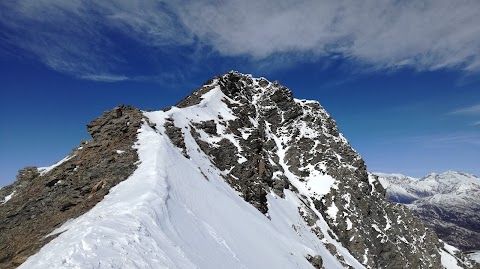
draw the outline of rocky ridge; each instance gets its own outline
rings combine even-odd
[[[112,110],[106,112],[100,117],[92,121],[87,127],[93,139],[83,142],[59,163],[47,168],[27,167],[19,171],[16,182],[0,190],[0,201],[4,201],[0,206],[0,268],[12,268],[21,264],[30,256],[57,235],[48,235],[55,229],[70,219],[76,218],[89,210],[103,198],[113,186],[128,178],[135,169],[138,158],[133,146],[136,141],[137,130],[145,119],[140,110],[129,106],[120,105]]]

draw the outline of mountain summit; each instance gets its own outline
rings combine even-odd
[[[3,203],[0,207],[0,242],[0,260],[2,267],[39,268],[359,268],[455,268],[472,266],[452,256],[432,231],[425,227],[402,205],[391,203],[384,198],[384,189],[376,178],[367,174],[365,163],[339,131],[335,122],[318,102],[294,99],[290,90],[278,83],[232,71],[212,79],[174,106],[160,111],[146,112],[121,105],[87,125],[93,140],[85,142],[62,161],[49,168],[27,168],[21,171],[17,181],[2,192]]]

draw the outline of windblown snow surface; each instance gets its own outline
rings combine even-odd
[[[220,172],[199,148],[189,131],[184,132],[187,151],[190,158],[186,158],[169,140],[163,127],[167,118],[173,118],[177,127],[189,129],[189,120],[207,120],[220,114],[225,118],[233,117],[228,108],[221,100],[225,97],[218,87],[205,94],[200,104],[182,109],[174,107],[170,111],[144,112],[150,121],[156,124],[157,129],[153,129],[146,123],[139,129],[137,147],[140,160],[137,170],[126,180],[114,187],[107,196],[90,211],[78,218],[68,222],[54,232],[58,236],[20,266],[20,268],[313,268],[306,258],[307,255],[321,255],[324,268],[343,268],[340,262],[325,248],[324,243],[334,244],[347,263],[354,268],[364,268],[341,244],[330,237],[328,226],[320,216],[318,224],[326,238],[321,240],[313,233],[299,214],[298,209],[302,202],[289,190],[285,190],[285,199],[281,198],[272,193],[268,195],[268,216],[264,215],[241,198],[223,179]],[[315,186],[325,192],[332,186],[330,179],[325,181],[328,186]],[[300,192],[309,190],[300,188]]]

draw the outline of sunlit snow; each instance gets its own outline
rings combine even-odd
[[[39,167],[38,170],[40,174],[40,175],[44,175],[55,168],[56,167],[69,160],[75,156],[76,155],[69,155],[71,156],[67,156],[61,160],[54,164],[50,166],[46,167]]]
[[[0,203],[0,205],[3,204],[4,204],[10,200],[14,195],[16,191],[14,190],[13,192],[6,196],[5,196],[4,200]]]

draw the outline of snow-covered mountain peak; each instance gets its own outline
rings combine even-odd
[[[458,190],[463,190],[471,188],[476,185],[480,186],[480,178],[473,175],[461,172],[451,171],[447,171],[440,174],[432,173],[421,179],[418,181],[424,184],[430,184],[431,186],[436,188],[436,192],[446,193]]]
[[[247,177],[254,181],[259,180],[264,187],[247,196],[247,201],[251,202],[263,212],[267,212],[265,196],[271,186],[281,196],[289,175],[294,187],[305,190],[320,199],[322,194],[328,193],[330,187],[334,186],[334,179],[327,176],[327,162],[339,164],[334,167],[343,166],[347,169],[365,169],[363,161],[359,155],[349,147],[347,140],[340,134],[333,120],[318,102],[294,99],[289,89],[276,82],[272,83],[263,78],[254,78],[250,75],[244,75],[237,72],[230,72],[210,80],[176,105],[165,112],[168,119],[166,129],[173,141],[181,140],[189,134],[183,134],[178,130],[188,130],[203,151],[208,153],[219,168],[226,173],[229,180]],[[260,165],[264,171],[260,174],[263,179],[253,174],[245,174],[244,170],[259,170]],[[309,179],[323,176],[328,188]],[[252,189],[240,181],[236,187]],[[188,155],[188,148],[181,144],[184,154]],[[334,148],[327,147],[329,143],[336,143]],[[224,156],[228,149],[233,149],[228,156]],[[223,147],[225,152],[217,151],[217,147]],[[290,173],[288,166],[293,166]],[[319,150],[325,151],[321,156]]]
[[[480,178],[473,175],[461,172],[451,171],[447,171],[442,173],[431,173],[424,177],[419,179],[399,174],[373,173],[378,176],[383,187],[387,190],[387,194],[391,195],[391,199],[403,203],[408,203],[414,200],[439,194],[449,194],[466,191],[480,187]],[[399,196],[403,195],[415,198],[412,200],[408,199],[404,201],[393,198],[397,195]]]
[[[381,184],[385,189],[389,188],[392,184],[392,183],[396,183],[393,185],[402,185],[406,183],[407,182],[418,180],[419,179],[415,178],[396,173],[394,174],[390,174],[378,172],[373,172],[374,175],[378,176],[378,178]]]
[[[8,253],[0,249],[0,260],[16,263],[45,243],[28,244],[47,238],[51,241],[23,264],[23,268],[57,268],[74,267],[123,268],[288,268],[440,268],[447,258],[455,261],[435,235],[423,226],[405,207],[384,200],[384,190],[376,177],[367,175],[364,161],[339,131],[335,122],[318,102],[294,99],[290,90],[278,83],[232,71],[212,79],[174,106],[160,111],[147,112],[131,111],[123,106],[107,112],[88,126],[93,139],[75,150],[71,158],[43,173],[33,168],[30,190],[16,195],[0,207],[8,218],[6,222],[13,227],[23,221],[31,226],[41,226],[32,237],[27,231],[33,230],[19,228],[28,246],[28,251],[9,243]],[[52,207],[49,199],[61,200],[61,213],[82,209],[82,199],[87,201],[106,190],[111,190],[101,202],[77,215],[60,213],[58,208]],[[40,222],[28,212],[17,215],[15,204],[30,209],[32,204],[45,210],[44,216],[56,216],[55,222]],[[55,196],[35,197],[35,190],[46,188]],[[115,173],[132,170],[130,175],[122,179]],[[72,204],[64,196],[70,191],[75,191]],[[15,242],[12,234],[7,234],[8,242]],[[66,222],[68,216],[75,216],[74,220]],[[136,151],[139,160],[133,158]]]

